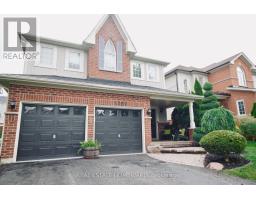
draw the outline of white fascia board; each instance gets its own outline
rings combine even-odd
[[[253,62],[247,57],[245,53],[242,52],[234,58],[231,62],[231,64],[234,64],[235,60],[236,60],[241,56],[243,56],[248,63],[249,63],[251,68],[255,68],[255,66]]]
[[[245,91],[256,92],[256,88],[237,88],[231,87],[227,87],[227,90],[238,91]]]

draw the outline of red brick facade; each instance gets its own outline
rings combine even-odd
[[[96,35],[96,44],[88,50],[88,64],[87,62],[88,69],[88,77],[119,81],[130,82],[130,60],[128,55],[126,51],[126,45],[127,45],[119,31],[115,23],[112,18],[113,17],[109,17],[105,23],[101,28]],[[99,35],[103,37],[105,42],[106,43],[110,38],[114,44],[118,41],[122,41],[123,43],[123,55],[122,59],[123,65],[123,72],[115,72],[100,70],[98,64],[99,66]]]
[[[237,71],[237,67],[240,66],[243,70],[245,74],[247,86],[249,88],[253,88],[253,78],[251,70],[248,64],[242,60],[240,56],[233,64],[220,68],[215,71],[211,72],[208,76],[208,80],[213,84],[213,90],[216,92],[222,92],[229,93],[231,96],[222,102],[223,106],[227,107],[230,110],[236,115],[238,115],[237,107],[236,102],[238,100],[244,100],[245,107],[246,111],[246,114],[250,114],[250,112],[252,108],[253,102],[255,102],[256,101],[256,97],[254,92],[248,91],[237,91],[227,90],[227,87],[232,86],[239,86],[238,82]]]
[[[5,119],[5,124],[3,137],[3,141],[1,155],[1,159],[13,158],[14,153],[16,133],[18,126],[18,118],[19,106],[21,101],[30,102],[52,103],[61,104],[87,105],[88,113],[88,119],[87,130],[88,138],[94,138],[94,110],[95,106],[106,106],[121,107],[126,108],[133,107],[142,108],[145,114],[144,119],[145,145],[147,146],[151,141],[151,118],[147,117],[146,113],[150,106],[150,101],[149,97],[138,96],[119,94],[115,94],[95,92],[82,91],[66,89],[61,89],[45,87],[41,87],[18,85],[11,85],[9,89],[9,100],[15,100],[17,105],[14,111],[9,108]]]

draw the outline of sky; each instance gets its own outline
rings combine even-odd
[[[170,62],[171,64],[165,69],[166,71],[178,65],[192,66],[197,67],[203,67],[226,58],[242,51],[250,58],[252,62],[256,63],[256,15],[119,15],[127,31],[137,50],[138,55]],[[45,37],[72,42],[77,43],[81,43],[87,36],[103,15],[32,15],[37,17],[38,35]],[[23,62],[11,60],[12,61],[3,60],[1,56],[0,61],[0,73],[22,73]],[[2,34],[0,34],[0,55],[2,55],[3,49],[3,39]],[[3,31],[3,18],[8,16],[0,16],[0,33]]]

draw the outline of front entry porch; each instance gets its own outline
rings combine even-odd
[[[186,144],[185,146],[191,146],[192,137],[193,131],[195,128],[194,116],[193,105],[193,101],[183,100],[179,100],[175,99],[173,100],[151,99],[151,131],[152,141],[172,141],[169,145],[175,146],[174,143],[179,144],[181,145]],[[184,127],[180,127],[177,122],[172,117],[172,113],[177,106],[185,105],[187,103],[189,112],[188,113],[189,117],[189,121],[188,121],[186,126]]]

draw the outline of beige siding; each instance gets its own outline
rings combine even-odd
[[[67,70],[65,68],[65,58],[67,49],[69,49],[69,48],[61,46],[56,46],[57,52],[56,64],[56,68],[50,68],[39,66],[36,63],[36,61],[25,61],[24,66],[24,74],[43,75],[53,75],[69,77],[80,78],[86,78],[87,76],[87,53],[85,52],[83,52],[84,57],[84,61],[83,65],[84,69],[83,71],[85,72],[79,72]]]

